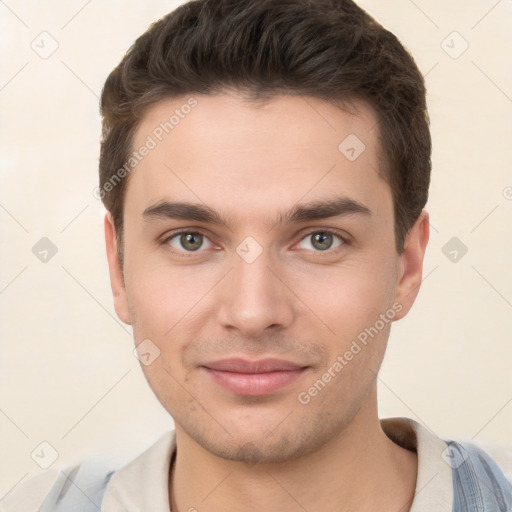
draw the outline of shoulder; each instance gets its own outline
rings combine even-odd
[[[132,460],[108,454],[97,455],[69,466],[49,469],[17,485],[0,500],[0,512],[99,512],[108,498],[110,489],[111,500],[115,498],[116,493],[120,492],[124,496],[137,496],[144,488],[144,496],[148,495],[150,500],[154,501],[153,491],[158,494],[167,487],[169,461],[176,447],[174,429],[164,434],[148,448]],[[152,507],[138,507],[138,510],[150,510]]]
[[[101,509],[101,502],[108,483],[115,470],[96,460],[87,460],[75,465],[47,470],[21,483],[5,495],[0,501],[0,512],[85,512],[90,510],[96,512]]]
[[[512,483],[512,447],[507,447],[491,444],[475,443],[480,449],[484,451],[491,456],[501,469],[506,477],[508,481]]]
[[[454,495],[454,510],[485,510],[490,512],[495,511],[512,511],[512,450],[505,448],[484,449],[481,445],[467,441],[447,441],[447,455],[452,471]]]

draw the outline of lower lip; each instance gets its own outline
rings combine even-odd
[[[305,370],[305,368],[301,368],[294,370],[278,371],[263,373],[252,374],[223,371],[205,368],[208,374],[222,387],[236,394],[250,396],[264,396],[279,390],[299,378]]]

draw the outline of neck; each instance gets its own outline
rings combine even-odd
[[[176,425],[176,431],[178,448],[174,467],[170,475],[170,504],[172,512],[221,512],[240,509],[240,503],[246,511],[276,510],[337,512],[344,511],[406,512],[410,509],[415,489],[417,470],[417,455],[394,444],[383,432],[375,408],[364,404],[351,423],[322,447],[314,452],[294,460],[277,463],[258,463],[251,465],[219,458],[205,450],[191,439]]]

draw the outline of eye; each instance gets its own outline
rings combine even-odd
[[[207,249],[212,247],[212,244],[208,238],[201,233],[193,232],[181,232],[167,238],[164,242],[168,244],[175,249],[182,252],[196,252],[202,249]]]
[[[325,251],[336,248],[344,244],[345,240],[338,234],[328,231],[316,231],[318,232],[313,232],[305,236],[298,245],[303,244],[301,248],[309,250],[320,251]]]

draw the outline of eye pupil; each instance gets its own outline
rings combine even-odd
[[[192,233],[189,233],[181,235],[180,240],[182,247],[188,250],[193,251],[197,250],[201,247],[203,240],[202,235],[197,233],[196,234]]]
[[[333,238],[332,234],[326,233],[315,233],[312,238],[312,245],[316,248],[320,250],[326,250],[330,248],[333,242]]]

